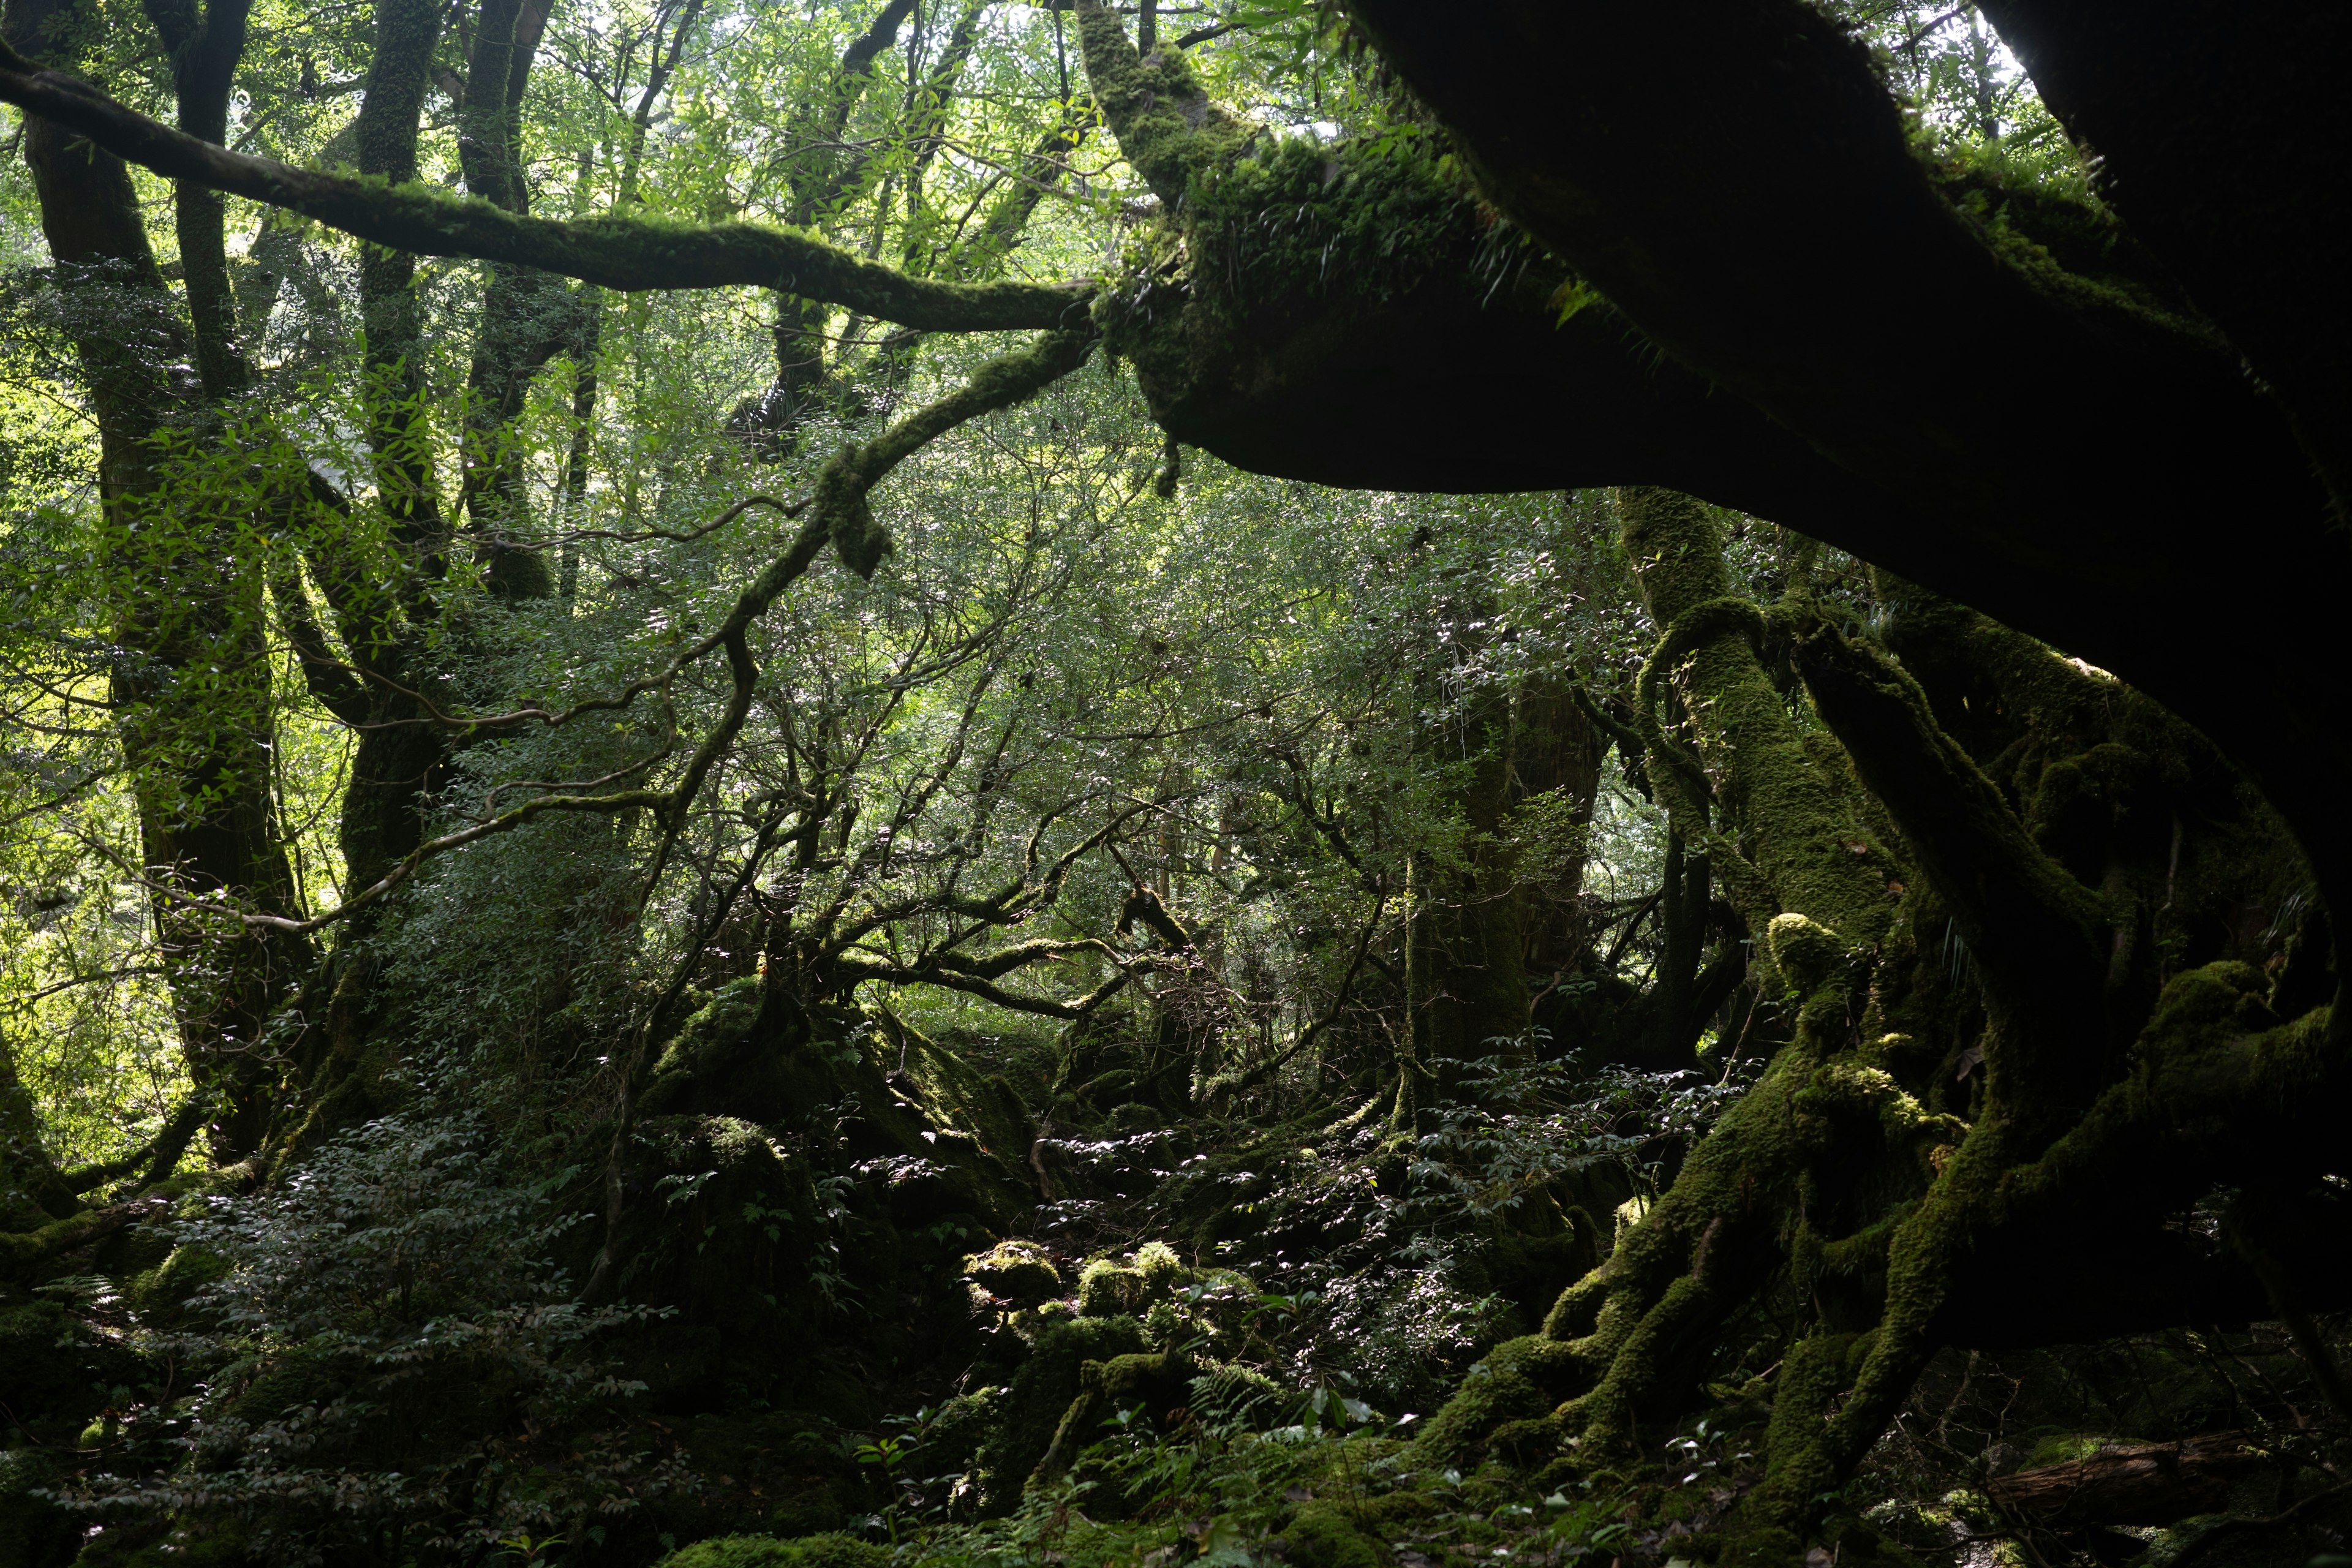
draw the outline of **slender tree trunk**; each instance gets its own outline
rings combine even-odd
[[[435,489],[429,432],[423,411],[422,347],[413,254],[362,246],[360,300],[366,336],[364,395],[377,499],[399,550],[404,581],[385,586],[329,557],[313,561],[353,661],[368,672],[368,711],[358,739],[341,824],[349,887],[361,889],[379,879],[422,840],[419,796],[438,784],[445,742],[407,692],[418,679],[403,622],[421,626],[435,617],[431,589],[446,573],[447,531]],[[432,0],[377,0],[377,46],[357,124],[360,172],[401,184],[416,175],[418,123],[446,7]]]
[[[36,117],[26,118],[24,146],[100,433],[100,525],[114,585],[119,656],[110,683],[138,811],[152,914],[191,1077],[215,1097],[214,1154],[233,1160],[257,1146],[268,1112],[268,1086],[277,1078],[263,1035],[267,1020],[312,962],[308,941],[244,925],[236,912],[292,913],[298,900],[275,812],[273,701],[263,613],[263,564],[236,533],[240,520],[208,505],[202,479],[173,482],[159,461],[154,439],[172,424],[215,415],[182,367],[195,357],[231,391],[241,376],[229,299],[192,275],[191,289],[212,329],[203,355],[166,291],[123,163]],[[21,0],[6,8],[11,43],[37,56],[71,19],[72,6]],[[196,202],[184,226],[197,249],[194,270],[226,286],[226,266],[215,267],[219,213]],[[238,11],[233,38],[214,40],[232,66],[243,32]]]

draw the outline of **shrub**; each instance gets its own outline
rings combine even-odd
[[[212,1201],[207,1213],[177,1226],[178,1256],[208,1260],[183,1276],[198,1286],[178,1307],[178,1327],[144,1335],[157,1358],[201,1379],[192,1392],[169,1384],[123,1414],[118,1437],[63,1500],[110,1521],[206,1519],[243,1521],[251,1552],[268,1563],[306,1563],[390,1549],[469,1552],[552,1530],[602,1534],[599,1522],[678,1482],[676,1462],[629,1429],[622,1406],[641,1386],[615,1375],[596,1342],[608,1331],[648,1315],[640,1308],[583,1306],[551,1254],[570,1223],[552,1205],[561,1178],[525,1182],[475,1111],[427,1097],[415,1111],[373,1122],[331,1143],[271,1191]]]

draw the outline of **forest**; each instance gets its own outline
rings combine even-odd
[[[2352,12],[2322,0],[4,0],[0,50],[0,1568],[2352,1568],[2352,1026],[2329,910],[2352,875],[2352,310],[2329,206],[2352,195]]]

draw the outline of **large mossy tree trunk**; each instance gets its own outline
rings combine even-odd
[[[2160,1322],[2237,1319],[2277,1310],[2258,1276],[2166,1220],[2216,1181],[2232,1138],[2178,1121],[2214,1087],[2216,1025],[2255,1031],[2257,1062],[2221,1076],[2288,1083],[2315,1068],[2325,1013],[2283,1026],[2270,1003],[2292,988],[2225,961],[2163,980],[2148,953],[2179,940],[2203,907],[2280,893],[2300,872],[2281,830],[2200,737],[2142,698],[1972,614],[1889,580],[1889,637],[1925,670],[1969,680],[1980,756],[2011,769],[2008,794],[1935,720],[1936,701],[1886,651],[1845,637],[1798,601],[1766,611],[1734,593],[1708,510],[1671,491],[1622,492],[1623,539],[1664,638],[1642,677],[1645,705],[1678,693],[1696,749],[1650,716],[1652,766],[1680,836],[1706,845],[1796,1007],[1795,1035],[1602,1267],[1561,1296],[1540,1337],[1497,1354],[1498,1375],[1457,1398],[1422,1442],[1452,1460],[1485,1444],[1562,1445],[1581,1467],[1619,1462],[1715,1401],[1702,1389],[1739,1365],[1780,1364],[1748,1398],[1769,1393],[1765,1480],[1720,1527],[1723,1549],[1738,1560],[1776,1563],[1801,1556],[1823,1504],[1882,1431],[1937,1349],[2049,1342]],[[2261,1222],[2305,1245],[2342,1218],[2301,1198],[2326,1157],[2310,1149],[2252,1167],[2288,1214]],[[1789,647],[1820,728],[1792,714],[1758,655],[1769,644]],[[2200,1163],[2151,1182],[2130,1158],[2153,1135],[2198,1151]],[[2323,1260],[2291,1283],[2297,1293],[2341,1288]],[[1972,979],[1941,961],[1938,940],[1965,943]],[[2042,1282],[2029,1305],[2005,1284],[2023,1276]],[[2197,823],[2186,859],[2169,824]],[[2090,1212],[2102,1216],[2095,1240],[2072,1230]],[[1737,1398],[1724,1419],[1762,1419]],[[1969,1016],[1982,1023],[1964,1037],[1945,1026]]]
[[[2293,839],[2200,735],[2135,689],[1973,613],[1895,593],[1881,642],[1846,635],[1800,595],[1768,610],[1734,592],[1705,507],[1654,488],[1622,492],[1622,537],[1664,638],[1642,677],[1643,749],[1675,831],[1759,942],[1763,984],[1786,997],[1794,1036],[1603,1268],[1563,1296],[1542,1337],[1510,1349],[1423,1441],[1460,1450],[1527,1419],[1512,1444],[1569,1442],[1581,1466],[1611,1464],[1678,1416],[1752,1340],[1776,1362],[1768,1479],[1726,1527],[1725,1550],[1769,1562],[1801,1556],[1824,1496],[1874,1438],[1935,1347],[2037,1342],[2284,1311],[2245,1263],[2168,1220],[2220,1187],[2263,1193],[2244,1213],[2305,1242],[2345,1223],[2312,1201],[2351,1081],[2317,942],[2269,982],[2224,943],[2191,941],[2196,907],[2343,880],[2342,816],[2321,803],[2342,748],[2340,651],[2287,638],[2252,654],[2182,635],[2221,599],[2316,627],[2350,578],[2288,424],[2247,387],[2176,290],[2124,250],[2030,268],[1931,184],[1860,50],[1799,5],[1727,0],[1703,48],[1675,22],[1620,7],[1481,5],[1475,16],[1358,0],[1379,44],[1461,139],[1482,190],[1610,300],[1559,318],[1572,279],[1548,257],[1481,268],[1484,225],[1466,195],[1410,162],[1288,148],[1217,111],[1179,55],[1139,56],[1110,13],[1081,0],[1087,64],[1111,129],[1171,215],[1162,261],[1115,289],[1097,310],[1167,427],[1250,468],[1333,482],[1461,490],[1659,480],[1821,537],[1965,597],[2138,679],[2217,734],[2292,826]],[[1957,375],[1932,384],[1886,327],[1928,299],[2005,346],[1974,363],[2037,399],[2033,417]],[[1798,188],[1755,178],[1755,159],[1695,156],[1694,124],[1738,139],[1750,117],[1787,142]],[[2298,1300],[2352,1300],[2338,1248],[2298,1246]],[[1453,376],[1482,381],[1465,410],[1525,407],[1542,430],[1453,430]],[[2263,546],[2215,552],[2207,524],[2220,511],[2259,518]],[[1725,226],[1771,237],[1770,265],[1753,268],[1716,242]],[[1566,53],[1580,86],[1564,119],[1555,76]],[[1797,1342],[1763,1343],[1780,1308],[1801,1324]],[[1774,685],[1764,655],[1802,679],[1801,698]],[[1373,256],[1350,247],[1371,233],[1410,238]],[[2004,1281],[2050,1280],[2021,1303]]]

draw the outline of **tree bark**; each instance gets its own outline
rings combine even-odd
[[[160,278],[126,166],[51,121],[27,115],[24,146],[100,434],[100,532],[106,540],[121,645],[110,689],[132,774],[152,912],[191,1075],[215,1100],[212,1140],[215,1155],[233,1161],[259,1144],[274,1078],[263,1026],[312,961],[308,941],[241,924],[240,908],[283,915],[295,908],[293,882],[273,805],[274,731],[260,563],[236,541],[237,520],[207,504],[204,479],[174,479],[154,445],[169,428],[205,414],[205,392],[185,376],[194,341]],[[72,22],[73,5],[19,0],[5,12],[10,47],[38,51]],[[242,32],[232,11],[222,16],[224,34],[196,41],[203,92],[214,92]],[[213,370],[236,364],[232,321],[213,321]],[[210,233],[197,201],[194,238]]]

